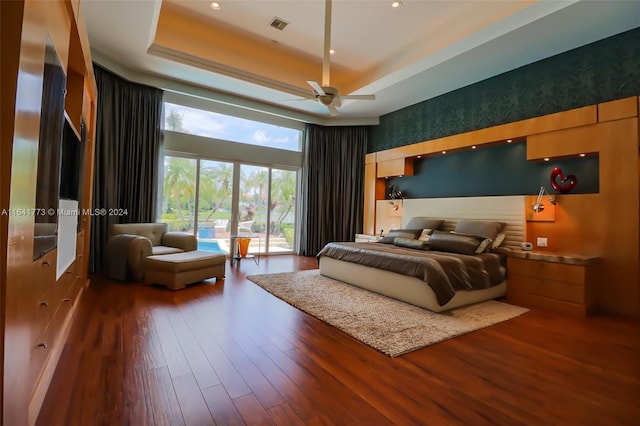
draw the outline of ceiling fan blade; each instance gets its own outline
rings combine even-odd
[[[326,94],[323,89],[317,82],[313,81],[307,81],[307,82],[314,90],[318,95],[326,95]]]
[[[332,103],[327,106],[327,107],[331,116],[336,116],[338,115],[338,111],[336,107],[337,106]]]
[[[341,96],[342,99],[361,100],[375,100],[375,95],[345,95]]]
[[[287,99],[279,101],[283,103],[293,102],[304,101],[308,101],[310,100],[315,101],[315,98],[310,97],[306,98],[302,97],[301,98]]]
[[[323,59],[322,82],[322,86],[330,86],[330,59],[331,37],[331,24],[332,4],[332,0],[325,0],[325,16],[324,39]]]

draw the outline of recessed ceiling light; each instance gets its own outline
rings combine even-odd
[[[221,4],[218,2],[215,1],[210,4],[210,7],[215,10],[220,10],[221,8]]]
[[[581,157],[585,157],[587,155],[583,153],[582,153],[578,155]]]
[[[329,53],[332,55],[336,53],[337,52],[333,49],[330,49]]]
[[[391,4],[392,8],[397,8],[401,6],[402,6],[402,2],[400,1],[393,1]]]
[[[471,148],[475,150],[477,148],[474,144]]]
[[[443,149],[442,154],[446,154],[446,151],[444,150]]]
[[[549,160],[549,158],[547,157],[543,159],[545,160],[543,161],[548,162]]]
[[[420,159],[421,157],[421,155],[418,155],[417,158]]]
[[[507,142],[507,143],[511,143],[512,141],[512,139],[508,139]]]

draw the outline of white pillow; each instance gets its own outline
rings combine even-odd
[[[491,245],[491,248],[494,249],[498,247],[502,244],[506,237],[506,234],[502,233],[498,233],[493,241]]]
[[[418,240],[423,241],[428,241],[433,231],[432,229],[423,229],[418,239]]]
[[[478,246],[475,251],[476,254],[484,253],[491,242],[491,240],[487,238],[485,238]]]

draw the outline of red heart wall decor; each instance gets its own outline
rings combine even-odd
[[[572,191],[575,187],[577,183],[577,179],[575,175],[569,175],[565,177],[560,168],[556,167],[552,170],[550,179],[552,187],[558,192],[565,193]],[[557,181],[559,177],[559,182]]]

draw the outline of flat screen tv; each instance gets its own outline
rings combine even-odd
[[[48,38],[45,53],[45,63],[43,77],[43,90],[42,94],[38,150],[37,177],[36,194],[34,230],[34,237],[33,260],[37,259],[55,248],[57,244],[56,232],[57,228],[57,212],[59,196],[59,175],[61,143],[65,118],[64,111],[66,76],[50,38]]]
[[[80,196],[80,181],[83,161],[82,160],[83,149],[82,137],[77,134],[66,117],[63,130],[60,156],[61,156],[59,197],[62,199],[79,200]],[[84,133],[84,123],[81,129],[81,134]]]

